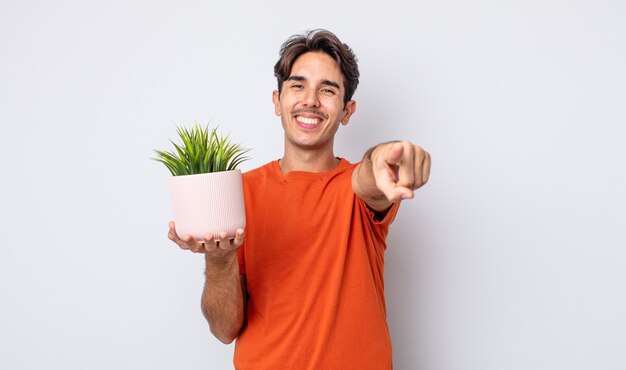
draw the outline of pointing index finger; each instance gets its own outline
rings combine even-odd
[[[398,185],[408,188],[412,188],[414,184],[416,179],[416,175],[414,166],[415,158],[415,148],[412,143],[407,142],[403,142],[403,152],[401,162],[398,166]]]

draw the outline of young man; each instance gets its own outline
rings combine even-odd
[[[328,31],[316,30],[289,39],[282,47],[275,71],[279,86],[272,96],[276,115],[280,117],[284,131],[284,154],[282,158],[244,174],[247,226],[245,232],[239,229],[234,239],[216,242],[213,235],[208,235],[202,244],[188,235],[180,239],[171,222],[169,237],[183,249],[204,253],[206,261],[206,281],[202,297],[202,309],[213,334],[224,343],[236,342],[234,364],[237,369],[388,369],[392,368],[391,343],[386,320],[383,277],[385,242],[389,226],[396,214],[401,200],[413,197],[413,191],[428,182],[431,155],[408,141],[385,143],[368,150],[360,163],[354,164],[335,156],[333,146],[335,133],[340,125],[346,125],[356,110],[356,102],[351,98],[358,84],[359,74],[355,56],[349,48]]]

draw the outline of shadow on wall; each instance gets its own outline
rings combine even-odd
[[[400,369],[412,369],[421,368],[423,361],[428,355],[428,342],[423,339],[423,334],[426,330],[428,316],[425,312],[424,299],[428,294],[429,286],[425,278],[433,261],[428,251],[428,236],[423,226],[418,224],[419,214],[425,214],[424,209],[420,213],[418,201],[414,200],[404,202],[391,228],[387,242],[387,251],[385,257],[385,289],[388,324],[392,335],[394,366]]]

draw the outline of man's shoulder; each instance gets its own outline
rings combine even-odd
[[[257,181],[260,179],[265,178],[272,174],[274,170],[273,168],[275,160],[270,162],[251,170],[247,171],[242,174],[244,183],[246,182]]]

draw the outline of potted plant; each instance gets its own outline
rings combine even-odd
[[[197,124],[190,129],[177,126],[177,130],[180,141],[178,144],[170,140],[174,147],[174,151],[165,151],[155,150],[157,157],[152,159],[164,164],[171,171],[170,186],[176,231],[180,237],[189,234],[201,242],[209,232],[219,239],[219,233],[223,231],[230,237],[234,237],[236,230],[245,227],[245,211],[241,171],[235,168],[249,158],[244,155],[250,150],[231,142],[228,137],[217,134],[217,128],[210,129],[208,125],[203,127]]]

